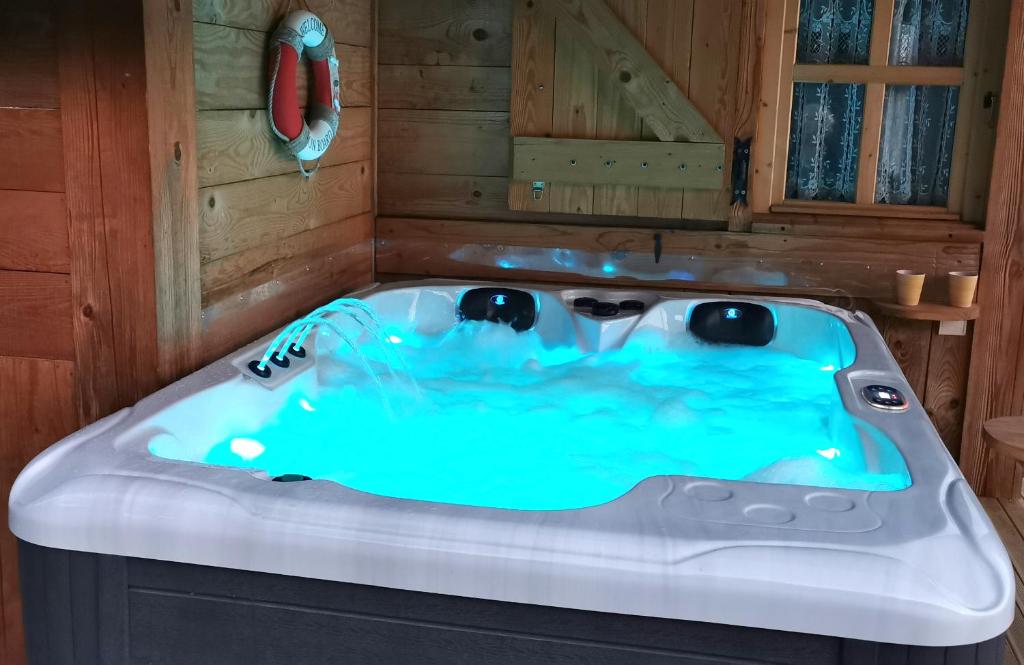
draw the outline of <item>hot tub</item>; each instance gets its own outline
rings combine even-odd
[[[54,445],[21,472],[10,497],[10,527],[19,539],[29,661],[42,663],[498,663],[891,663],[998,663],[1014,606],[1014,575],[997,535],[868,317],[804,300],[424,281],[369,289],[241,350]]]

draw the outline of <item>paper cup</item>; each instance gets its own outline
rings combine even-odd
[[[973,306],[978,280],[978,274],[975,272],[950,272],[948,275],[949,287],[949,302],[951,306],[966,308]]]
[[[925,278],[925,274],[912,270],[898,270],[896,275],[897,297],[898,303],[905,306],[916,306],[919,304]]]

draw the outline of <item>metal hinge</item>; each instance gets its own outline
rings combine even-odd
[[[748,138],[747,140],[736,139],[734,143],[734,151],[732,169],[732,189],[731,204],[739,203],[743,206],[747,206],[748,180],[752,139]]]

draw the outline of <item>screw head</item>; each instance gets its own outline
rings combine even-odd
[[[648,162],[644,161],[640,165],[642,169],[647,169],[649,165]]]

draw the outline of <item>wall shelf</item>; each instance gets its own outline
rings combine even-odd
[[[951,321],[968,321],[977,319],[980,313],[980,307],[976,304],[967,308],[963,308],[942,304],[923,302],[916,306],[907,306],[889,301],[874,300],[873,304],[880,314],[891,317],[914,320],[946,322]]]

